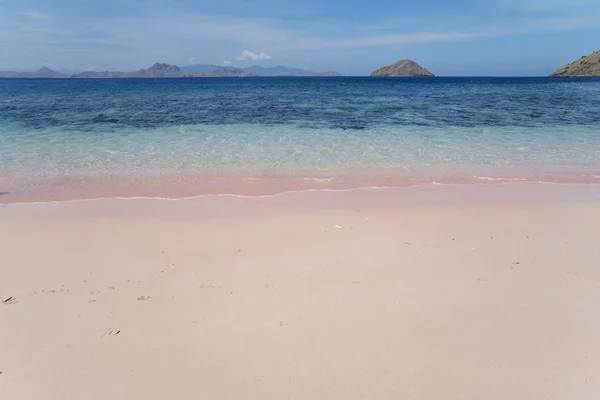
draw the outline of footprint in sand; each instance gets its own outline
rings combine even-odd
[[[202,284],[198,287],[201,289],[206,289],[204,288],[213,289],[219,288],[219,286],[212,284]]]
[[[115,336],[121,333],[121,332],[122,331],[110,328],[109,328],[107,332],[102,335],[102,337],[113,336]]]
[[[15,304],[17,302],[17,298],[12,296],[2,300],[2,304],[11,305],[11,304]]]

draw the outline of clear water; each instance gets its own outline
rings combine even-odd
[[[400,171],[404,174],[437,175],[448,173],[506,175],[578,174],[585,178],[597,178],[600,168],[600,79],[496,78],[366,78],[257,78],[78,80],[0,80],[0,184],[11,189],[34,182],[71,179],[170,176],[234,175],[239,177],[266,176],[335,176]]]

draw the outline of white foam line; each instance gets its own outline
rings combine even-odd
[[[322,183],[331,182],[335,179],[333,178],[320,178],[304,177],[303,180],[312,181]]]
[[[143,196],[129,197],[104,197],[85,199],[60,200],[6,203],[3,204],[10,205],[41,204],[66,203],[85,202],[113,200],[143,200],[174,201],[191,200],[195,199],[217,197],[244,198],[249,199],[272,198],[293,194],[312,192],[353,192],[351,191],[398,189],[413,187],[419,187],[431,185],[438,186],[501,186],[513,184],[516,182],[500,182],[488,184],[464,183],[442,183],[433,181],[409,186],[383,186],[363,187],[343,189],[330,189],[326,188],[318,189],[307,189],[286,191],[272,194],[260,195],[249,195],[222,193],[223,194],[207,194],[173,198],[171,197],[147,197]],[[592,186],[596,186],[600,187],[600,183],[562,183],[542,181],[529,181],[524,184],[556,185],[569,186],[581,186],[585,187]]]
[[[523,178],[509,178],[501,177],[493,178],[495,177],[478,176],[474,176],[474,178],[479,180],[496,181],[516,182],[517,181],[527,181],[527,179]]]
[[[375,190],[392,189],[396,187],[357,187],[359,188],[339,189],[307,189],[286,191],[272,194],[260,195],[249,195],[222,193],[223,194],[207,194],[173,198],[171,197],[146,197],[142,196],[132,197],[104,197],[85,199],[57,200],[49,201],[20,202],[4,204],[41,204],[62,203],[83,202],[109,200],[159,200],[170,201],[191,200],[201,198],[220,197],[243,198],[253,199],[278,197],[290,194],[310,192],[345,192],[365,190]]]

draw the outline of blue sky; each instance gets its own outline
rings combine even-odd
[[[315,70],[336,70],[348,75],[364,75],[379,67],[404,58],[413,59],[438,75],[546,75],[564,64],[600,48],[600,0],[411,0],[154,0],[0,0],[0,70],[35,69],[44,65],[55,69],[68,68],[79,70],[131,70],[146,67],[157,61],[181,65],[193,63],[230,64],[238,66],[261,65],[286,65]]]

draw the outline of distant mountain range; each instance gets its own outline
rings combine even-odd
[[[289,68],[281,66],[273,67],[266,67],[254,66],[243,69],[234,67],[228,67],[206,64],[201,64],[189,65],[181,68],[177,66],[163,63],[155,63],[151,68],[128,72],[112,71],[89,71],[73,74],[69,74],[61,73],[45,67],[39,69],[33,72],[0,71],[0,78],[170,78],[193,77],[231,77],[272,76],[343,76],[336,71],[319,72],[308,71],[297,68]]]
[[[195,64],[179,68],[187,74],[212,73],[218,69],[215,76],[223,76],[218,73],[224,69],[243,76],[343,76],[339,73],[334,71],[321,72],[317,72],[295,68],[289,68],[284,66],[268,67],[263,67],[255,65],[247,68],[226,67],[208,64]],[[200,76],[207,76],[205,75],[197,75]]]
[[[24,72],[4,71],[0,71],[0,77],[3,78],[60,78],[67,77],[67,75],[62,74],[50,69],[45,67],[39,69],[34,72]]]

